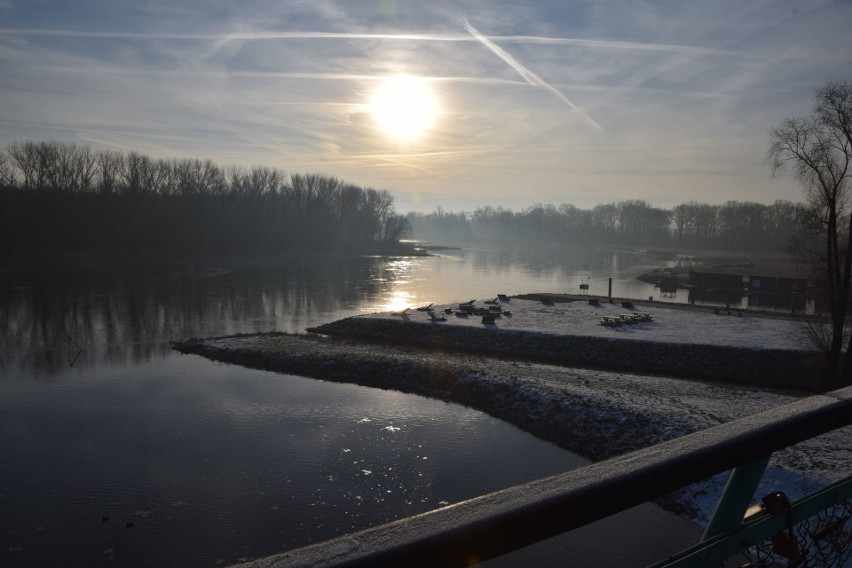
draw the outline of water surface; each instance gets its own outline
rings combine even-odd
[[[204,277],[85,277],[55,274],[47,278],[6,278],[0,303],[0,554],[0,566],[70,565],[171,566],[216,566],[267,555],[462,500],[581,465],[580,458],[477,411],[412,395],[247,369],[173,352],[167,342],[171,339],[273,330],[297,331],[341,317],[403,305],[491,297],[499,293],[570,291],[580,282],[591,282],[592,293],[614,273],[614,287],[639,291],[632,278],[652,264],[648,259],[628,253],[579,251],[575,256],[539,250],[529,254],[461,250],[430,258],[301,260],[274,267],[255,267]],[[496,565],[644,565],[662,553],[689,544],[697,529],[646,505],[629,517],[611,520],[502,559]]]

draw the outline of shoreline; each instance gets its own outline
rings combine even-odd
[[[692,380],[625,370],[571,367],[468,349],[472,338],[494,336],[481,326],[471,329],[460,326],[462,344],[438,343],[423,346],[400,341],[401,322],[385,313],[361,317],[372,325],[389,319],[397,330],[394,336],[381,339],[366,337],[272,333],[230,336],[172,342],[175,350],[233,364],[325,380],[399,391],[465,405],[507,422],[574,453],[596,462],[793,401],[803,393],[775,391],[713,381]],[[812,467],[815,461],[841,453],[840,462],[847,460],[845,446],[840,437],[815,441],[774,454],[765,478],[766,491],[783,487],[791,498],[808,486],[825,482],[839,472]],[[724,474],[683,489],[658,501],[664,508],[699,524],[706,523],[726,480]],[[420,328],[437,327],[424,322]]]
[[[428,251],[409,246],[379,248],[363,251],[307,253],[303,252],[286,252],[271,254],[253,253],[239,254],[235,253],[217,254],[203,252],[185,256],[169,256],[146,250],[136,254],[121,251],[67,252],[56,252],[42,253],[36,257],[23,253],[0,253],[0,278],[12,281],[23,278],[63,276],[134,277],[142,276],[146,278],[193,277],[203,278],[218,275],[245,268],[281,265],[294,262],[332,261],[345,258],[360,257],[416,257],[431,256]]]
[[[621,300],[557,294],[527,294],[500,301],[503,312],[496,314],[493,324],[482,324],[479,316],[447,313],[444,323],[414,312],[394,315],[370,314],[346,318],[308,329],[312,333],[386,344],[405,344],[425,349],[463,351],[474,354],[556,365],[603,369],[613,371],[653,374],[731,384],[754,388],[807,392],[817,391],[818,386],[811,378],[819,375],[823,362],[823,354],[803,347],[798,321],[785,315],[768,315],[746,310],[713,310],[692,306]],[[619,317],[639,312],[653,313],[651,321],[606,329],[598,323],[605,317]],[[791,336],[788,341],[773,337],[780,331]],[[432,312],[444,314],[443,306],[439,306]]]
[[[690,416],[691,410],[676,416],[659,411],[650,403],[644,410],[611,395],[613,390],[630,389],[647,377],[640,375],[626,375],[588,369],[575,369],[475,355],[424,350],[408,346],[380,345],[324,336],[265,333],[173,342],[173,348],[181,353],[199,355],[212,360],[270,371],[414,394],[470,407],[511,424],[540,438],[592,461],[603,460],[717,424],[711,419]],[[702,513],[691,496],[674,495],[660,501],[665,508],[687,519],[702,519]],[[678,379],[664,379],[665,386],[656,387],[651,397],[662,396]],[[716,393],[725,398],[733,396],[725,385],[716,385]],[[602,388],[592,383],[614,380],[616,384]]]
[[[181,353],[198,355],[214,360],[260,369],[376,388],[396,390],[469,406],[514,424],[562,447],[593,460],[601,460],[694,431],[693,427],[680,419],[666,425],[657,420],[658,410],[637,413],[631,409],[618,409],[619,403],[606,397],[588,381],[618,378],[616,382],[642,381],[647,376],[636,373],[614,373],[603,370],[572,368],[453,352],[425,350],[403,345],[375,344],[317,335],[270,332],[210,338],[195,338],[171,343],[172,347]],[[555,409],[551,396],[567,392],[575,396],[572,401],[564,401],[568,405],[593,405],[600,411],[606,409],[621,417],[630,415],[642,425],[628,435],[615,437],[590,428],[592,437],[575,437],[578,414]],[[727,385],[712,385],[715,393],[734,392],[740,389]],[[655,377],[669,384],[679,384],[683,379]],[[610,418],[600,415],[601,423],[608,423]],[[784,400],[793,399],[790,395],[778,394]],[[687,381],[696,386],[706,384],[698,381]]]

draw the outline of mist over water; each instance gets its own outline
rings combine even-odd
[[[651,266],[645,257],[629,253],[586,251],[568,254],[452,250],[435,257],[315,259],[188,277],[88,277],[60,274],[34,279],[6,277],[0,302],[0,412],[0,565],[213,566],[271,554],[579,466],[583,460],[477,411],[416,396],[247,369],[174,353],[167,342],[174,339],[276,330],[299,332],[307,327],[354,314],[387,310],[390,306],[489,298],[501,293],[574,291],[585,280],[595,289],[613,275],[614,293],[626,295],[635,275]],[[685,547],[695,530],[648,506],[630,521],[608,520],[610,529],[590,528],[497,562],[563,566],[570,557],[602,566],[656,558],[665,547]],[[606,544],[613,529],[629,540],[619,552]]]
[[[71,274],[52,274],[34,278],[7,279],[0,305],[0,368],[25,364],[48,374],[52,368],[62,369],[69,355],[84,347],[75,366],[94,365],[115,359],[138,363],[169,352],[168,340],[276,330],[295,333],[345,316],[395,309],[399,306],[493,298],[498,293],[564,292],[578,293],[581,282],[590,284],[590,294],[607,295],[609,278],[613,278],[613,296],[644,298],[655,294],[654,286],[634,279],[638,274],[658,266],[652,258],[632,252],[585,248],[566,250],[495,251],[484,249],[451,249],[429,257],[354,257],[343,260],[318,258],[294,260],[277,266],[258,266],[194,277],[136,276],[99,276],[90,278]]]

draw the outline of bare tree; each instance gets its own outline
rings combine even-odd
[[[9,157],[8,151],[4,150],[0,150],[0,186],[11,187],[16,185],[16,174],[10,157]]]
[[[103,195],[110,195],[117,191],[119,186],[119,179],[122,174],[124,167],[124,158],[123,154],[113,151],[101,151],[97,157],[97,164],[99,179],[98,192]]]
[[[88,192],[92,185],[97,157],[88,146],[79,147],[73,144],[64,144],[57,142],[41,142],[40,146],[43,152],[43,162],[45,167],[48,184],[53,191],[64,193],[77,193]]]
[[[818,268],[824,288],[832,337],[827,352],[827,372],[823,387],[829,388],[852,383],[852,349],[843,350],[850,291],[852,284],[852,218],[849,214],[850,197],[850,164],[852,160],[852,81],[830,81],[816,92],[814,108],[808,117],[788,119],[771,133],[769,154],[775,174],[787,169],[802,185],[808,209],[803,221],[805,232],[819,237],[819,249],[807,245],[811,239],[799,241],[806,244],[797,251],[804,261]]]
[[[42,166],[42,162],[40,159],[40,147],[39,143],[29,141],[22,143],[15,143],[9,146],[7,150],[13,165],[23,175],[23,187],[28,190],[36,190],[41,189],[45,185],[46,177],[46,171]]]

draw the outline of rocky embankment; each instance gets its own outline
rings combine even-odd
[[[660,374],[722,382],[752,387],[794,390],[810,390],[815,386],[812,377],[822,364],[821,354],[810,351],[793,351],[785,349],[758,349],[728,345],[717,345],[690,343],[670,343],[661,341],[555,334],[540,332],[438,325],[403,319],[386,319],[353,317],[333,322],[308,330],[319,334],[415,345],[435,350],[461,351],[561,365],[582,366],[624,371]]]
[[[249,367],[423,395],[472,407],[516,425],[544,439],[594,460],[603,459],[668,439],[699,428],[677,419],[661,421],[653,409],[636,413],[587,382],[600,373],[588,370],[561,368],[487,357],[482,355],[454,353],[403,346],[380,345],[313,335],[267,333],[219,338],[193,339],[172,343],[176,350]],[[615,426],[624,423],[631,423],[629,431]]]

